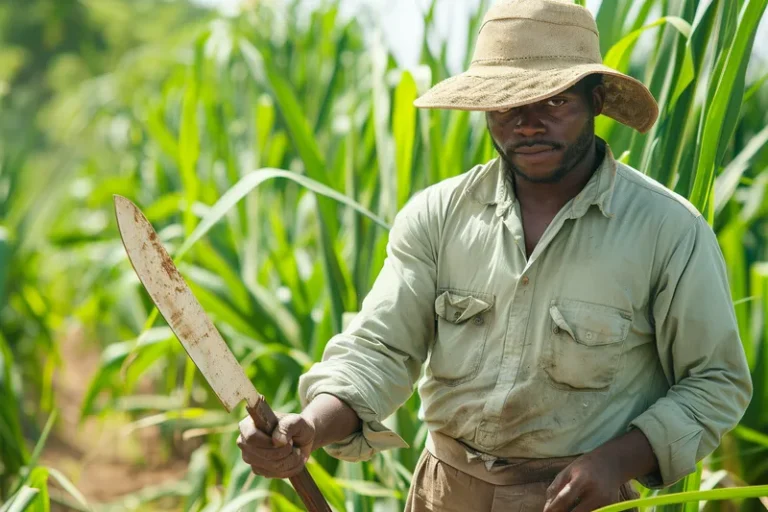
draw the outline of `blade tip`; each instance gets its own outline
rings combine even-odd
[[[140,212],[139,208],[129,199],[125,197],[118,194],[113,194],[113,200],[115,211],[118,217],[118,222],[119,222],[121,214],[125,216],[130,215],[136,216],[138,211]]]

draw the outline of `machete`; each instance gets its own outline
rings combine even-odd
[[[247,410],[258,429],[270,436],[278,423],[278,419],[263,397],[255,388],[183,278],[165,249],[151,224],[137,206],[122,196],[114,195],[114,203],[119,231],[130,262],[144,287],[188,354],[218,397],[227,411],[232,411],[241,401],[245,400]],[[309,512],[330,512],[330,508],[306,468],[299,475],[289,478]]]

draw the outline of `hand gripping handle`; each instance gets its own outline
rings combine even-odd
[[[316,484],[305,466],[301,473],[290,478],[291,483],[309,512],[331,512],[330,508]],[[275,414],[263,398],[262,396],[255,406],[248,405],[247,410],[255,425],[258,429],[270,436],[278,424],[278,420]]]

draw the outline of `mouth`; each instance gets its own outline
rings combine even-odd
[[[554,165],[558,159],[561,150],[552,146],[542,145],[520,147],[515,150],[512,157],[520,165],[529,166],[550,165]]]
[[[537,155],[539,154],[555,152],[557,150],[553,146],[541,145],[535,145],[531,146],[525,146],[517,148],[514,152],[515,154],[524,155]]]

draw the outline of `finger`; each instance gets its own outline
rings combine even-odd
[[[249,416],[239,422],[239,428],[243,441],[248,445],[254,447],[270,448],[274,446],[271,437],[259,430],[255,425],[251,417]],[[237,441],[240,442],[240,437]]]
[[[562,489],[571,479],[570,466],[569,466],[564,469],[558,473],[553,481],[549,486],[546,491],[546,498],[548,502],[554,499]]]
[[[256,465],[251,465],[251,469],[254,474],[265,478],[274,479],[279,479],[288,478],[293,475],[286,476],[283,474],[275,471],[271,469],[266,469]]]
[[[266,469],[281,470],[299,465],[303,463],[302,455],[298,449],[289,447],[290,449],[288,454],[280,458],[272,460],[267,458],[255,456],[249,453],[243,453],[243,460],[250,465],[255,465]]]
[[[252,466],[252,470],[255,474],[266,478],[273,479],[287,479],[297,475],[303,470],[303,466],[299,466],[288,471],[280,472],[265,471],[257,467]]]
[[[254,473],[271,478],[286,478],[297,474],[304,466],[303,458],[298,450],[294,450],[289,456],[278,461],[270,461],[260,460],[246,461],[251,467]]]
[[[302,462],[305,464],[309,459],[311,455],[312,449],[312,443],[309,443],[298,447],[302,458]]]
[[[569,512],[576,503],[579,496],[575,486],[573,486],[571,482],[567,482],[562,488],[556,496],[552,500],[548,499],[545,505],[544,512]]]
[[[311,441],[313,436],[304,419],[298,415],[292,415],[286,417],[280,421],[272,434],[272,441],[275,446],[283,446],[287,444],[299,446],[304,445]]]
[[[247,462],[250,460],[278,461],[286,458],[292,454],[293,448],[289,445],[282,447],[259,448],[246,445],[242,448],[243,458]]]

